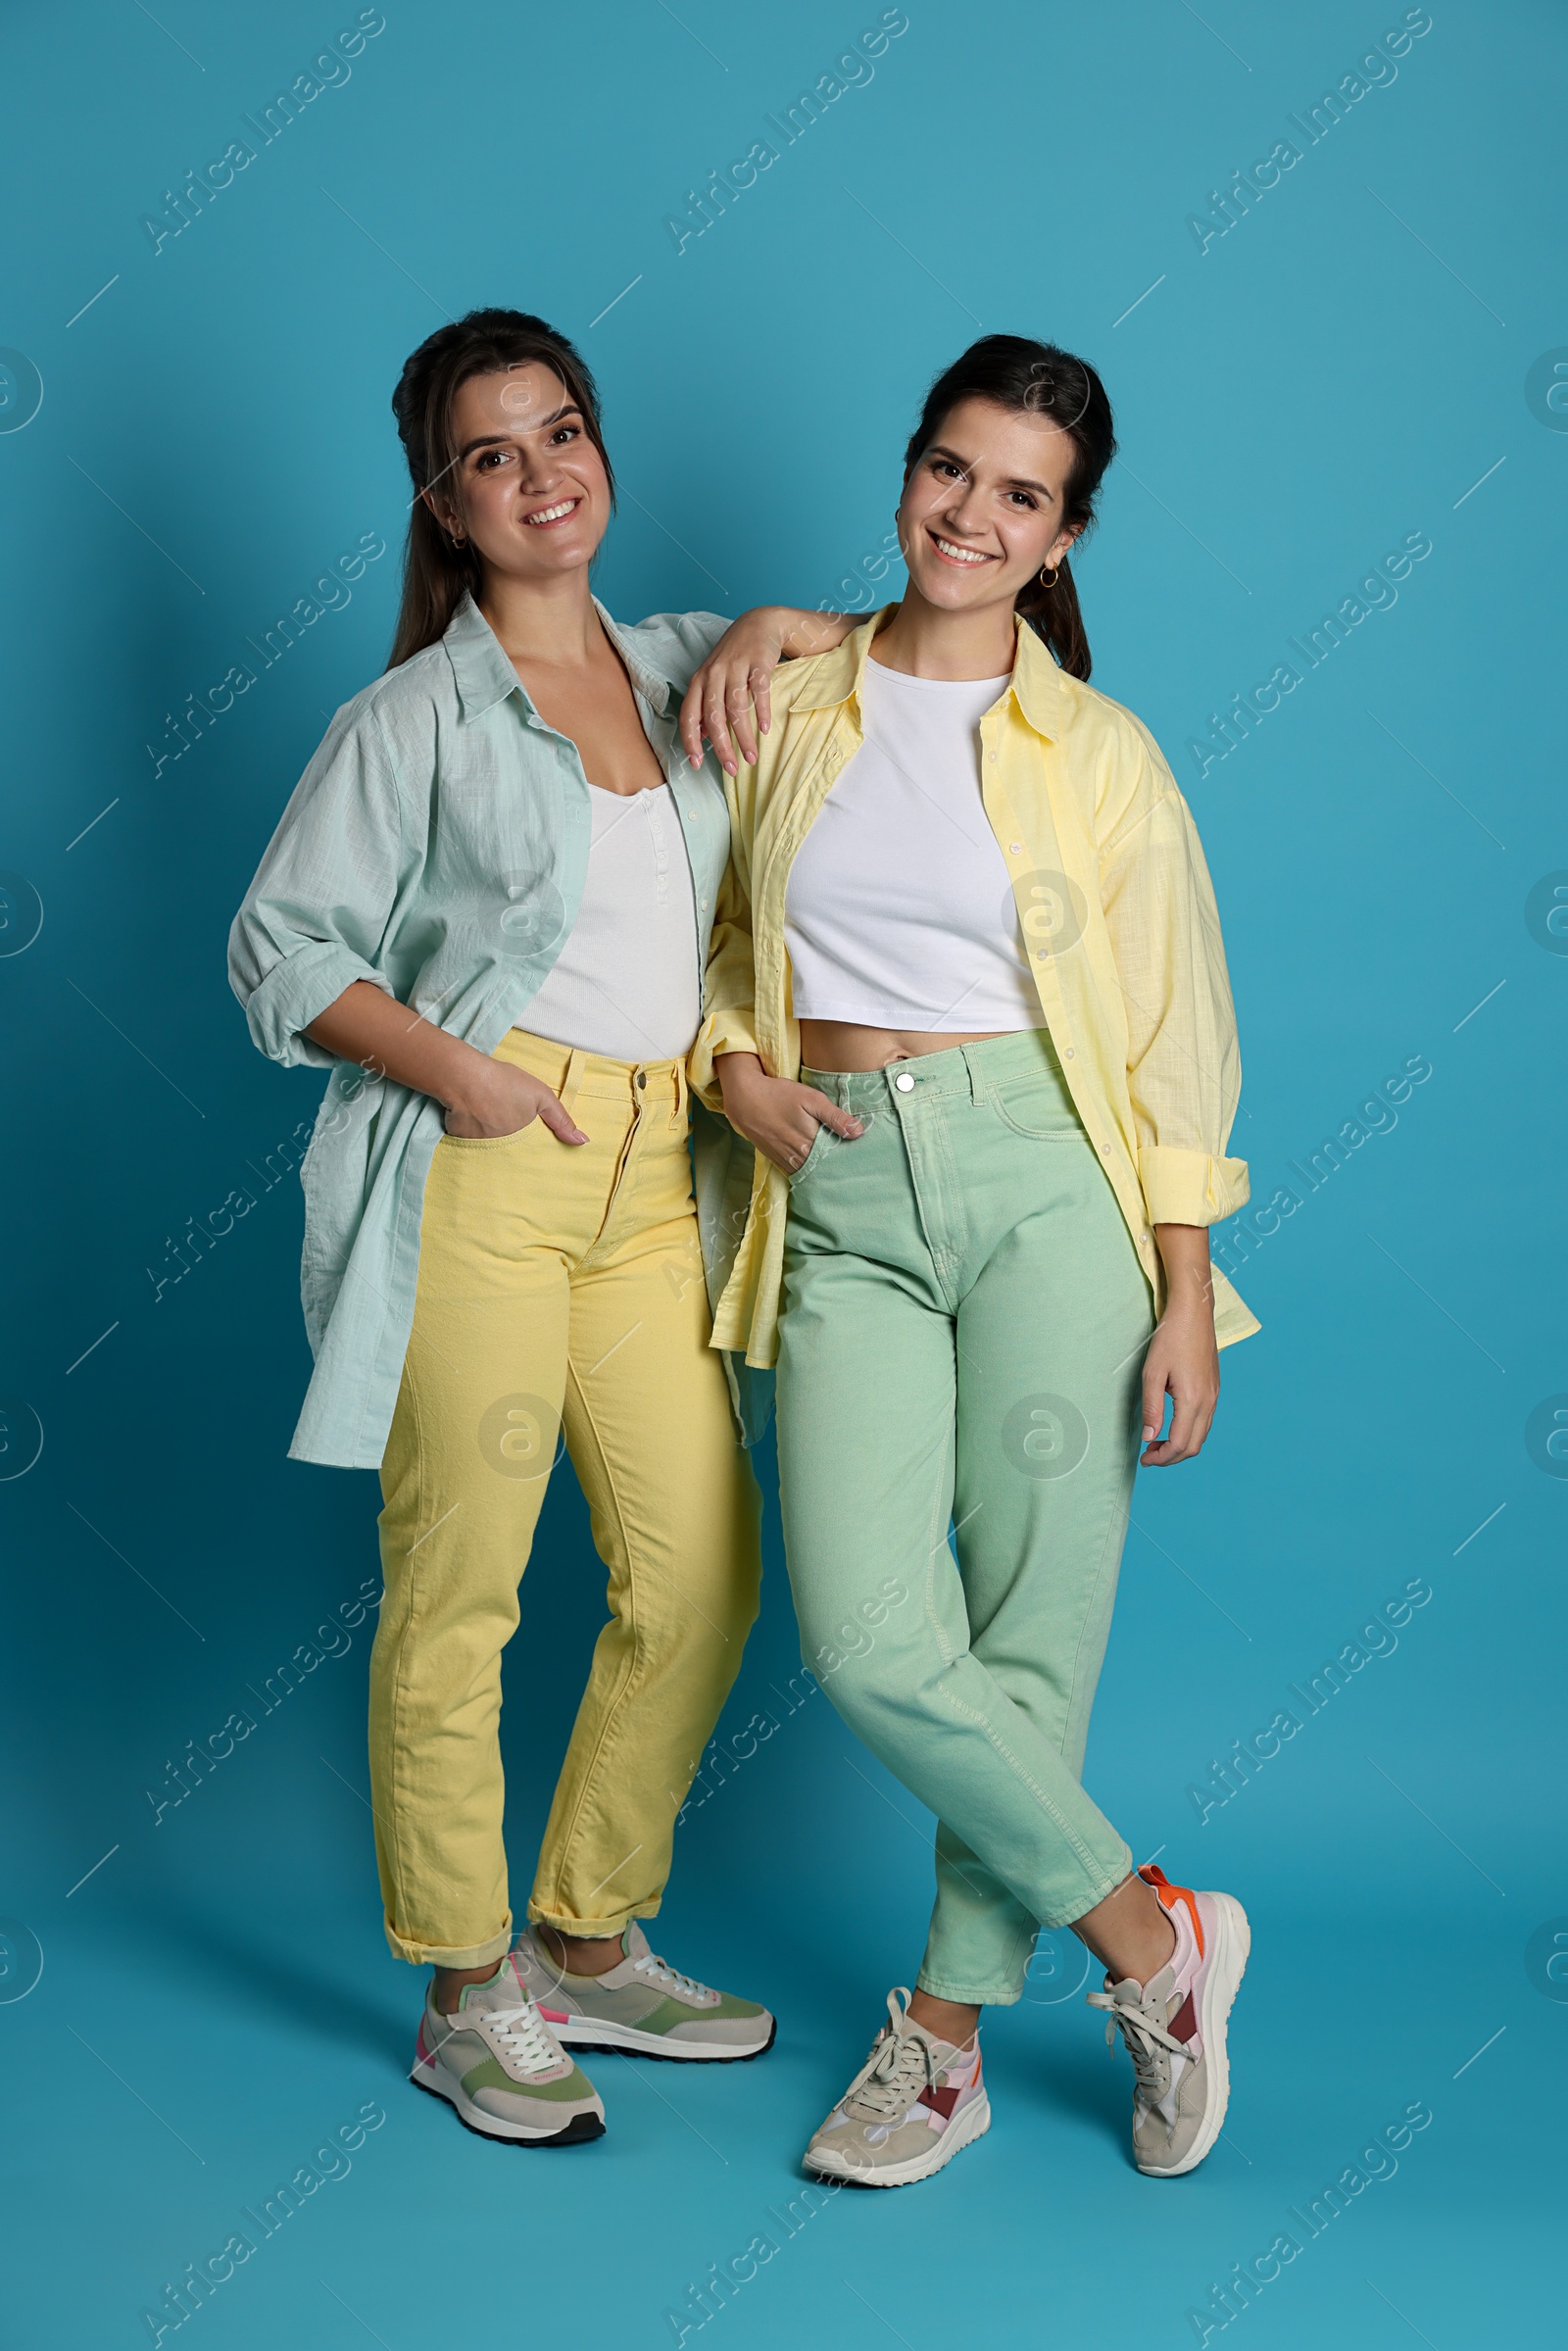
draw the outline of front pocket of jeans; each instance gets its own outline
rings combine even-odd
[[[537,1115],[517,1130],[500,1137],[466,1137],[444,1130],[441,1141],[461,1147],[464,1151],[478,1150],[493,1150],[513,1146],[537,1129],[542,1123]]]
[[[789,1183],[793,1189],[819,1162],[827,1148],[825,1138],[831,1137],[831,1131],[824,1122],[819,1122],[816,1133],[805,1159],[797,1169],[787,1172]]]
[[[1061,1084],[1049,1077],[1022,1081],[994,1091],[993,1105],[1002,1119],[1013,1132],[1029,1139],[1071,1140],[1082,1134],[1081,1124],[1069,1102],[1064,1101]]]

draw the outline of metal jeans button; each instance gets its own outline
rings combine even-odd
[[[635,1078],[636,1086],[640,1089],[646,1088],[647,1082],[647,1076],[644,1070],[639,1069],[636,1073]]]

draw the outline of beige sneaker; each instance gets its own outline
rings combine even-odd
[[[964,2051],[937,2037],[907,2016],[908,1988],[898,1986],[888,1994],[889,2024],[881,2028],[867,2062],[809,2143],[803,2161],[816,2175],[865,2186],[890,2187],[918,2181],[945,2167],[960,2149],[989,2130],[991,2114],[983,2080],[978,2038]]]
[[[1136,2071],[1132,2141],[1137,2168],[1149,2177],[1176,2177],[1191,2171],[1209,2153],[1221,2131],[1229,2096],[1227,2019],[1250,1953],[1250,1927],[1242,1906],[1231,1895],[1172,1886],[1157,1867],[1147,1865],[1138,1873],[1153,1887],[1172,1924],[1177,1941],[1169,1962],[1144,1985],[1129,1978],[1088,1995],[1088,2004],[1107,2013],[1107,2043],[1119,2030]]]
[[[451,2102],[467,2128],[486,2136],[520,2143],[564,2145],[604,2135],[604,2106],[587,2078],[561,2047],[520,1982],[509,1954],[489,1981],[464,1986],[458,2009],[449,2016],[435,2009],[432,1990],[427,1992],[411,2078],[416,2085]]]

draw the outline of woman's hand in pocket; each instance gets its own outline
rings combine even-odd
[[[476,1053],[474,1057],[479,1066],[471,1074],[466,1071],[463,1092],[446,1104],[446,1133],[464,1139],[501,1139],[519,1132],[537,1119],[563,1143],[579,1147],[588,1141],[555,1094],[541,1079],[512,1063],[494,1060]]]
[[[825,1126],[845,1141],[857,1139],[864,1132],[860,1121],[815,1088],[768,1076],[757,1054],[729,1053],[716,1056],[714,1064],[723,1096],[725,1115],[733,1128],[786,1173],[794,1173],[805,1163],[820,1127]]]

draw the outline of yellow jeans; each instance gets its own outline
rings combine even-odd
[[[562,1434],[590,1509],[594,1542],[609,1572],[609,1607],[550,1813],[527,1915],[572,1935],[607,1935],[658,1911],[670,1863],[673,1822],[732,1683],[759,1604],[760,1495],[734,1428],[721,1357],[713,1349],[692,1195],[684,1063],[625,1064],[511,1031],[496,1052],[556,1089],[590,1141],[564,1146],[538,1119],[513,1137],[439,1141],[425,1191],[416,1309],[396,1413],[382,1466],[381,1552],[385,1594],[370,1665],[370,1762],[377,1854],[389,1944],[406,1960],[468,1968],[502,1956],[511,1940],[499,1732],[503,1650],[519,1623],[518,1586]],[[548,1649],[529,1654],[522,1673],[535,1684],[559,1669]]]

